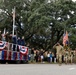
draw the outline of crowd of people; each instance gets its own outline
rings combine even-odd
[[[52,51],[46,51],[42,49],[38,50],[34,48],[31,49],[31,53],[29,55],[29,61],[34,62],[38,62],[45,63],[43,62],[54,63],[59,63],[61,65],[63,63],[67,64],[70,63],[71,64],[76,62],[76,50],[71,50],[70,48],[66,49],[62,47],[64,46],[59,45],[61,44],[59,43],[56,44],[52,47],[56,49],[56,53],[55,53]]]
[[[22,38],[18,37],[17,39],[17,36],[14,36],[12,39],[13,47],[13,51],[18,51],[19,51],[18,45],[20,45],[25,46],[25,42],[24,37],[23,35]],[[16,43],[17,45],[17,50],[16,49]]]
[[[59,44],[61,43],[56,43],[53,47],[54,50],[55,48],[56,52],[56,53],[50,50],[48,51],[49,50],[39,49],[40,50],[33,48],[31,49],[31,53],[29,54],[28,55],[29,58],[28,59],[29,61],[34,62],[38,62],[45,63],[43,62],[56,63],[60,63],[58,64],[67,63],[65,64],[70,63],[71,63],[71,64],[76,62],[76,49],[74,50],[72,50],[72,49],[68,47],[68,44],[67,47],[69,48],[65,48],[61,45]],[[25,46],[24,35],[22,38],[18,37],[18,38],[15,36],[12,37],[13,42],[12,40],[13,46],[13,51],[16,51],[14,50],[19,51],[19,49],[16,45],[16,44],[19,45]],[[7,41],[5,39],[7,38],[3,37],[2,41]],[[11,46],[12,46],[12,45],[11,44]],[[16,50],[16,48],[17,48],[17,49]]]
[[[45,61],[50,62],[54,62],[54,57],[55,57],[53,52],[49,51],[46,51],[42,49],[38,50],[33,48],[31,50],[31,54],[29,55],[30,59],[28,59],[32,62],[34,62],[34,61],[43,63]],[[50,61],[50,59],[51,59],[51,60]]]
[[[9,47],[9,49],[15,51],[19,51],[18,45],[25,46],[26,45],[25,41],[24,36],[20,37],[18,37],[15,35],[11,36],[13,35],[0,35],[0,41],[7,42],[9,42],[9,44],[7,48]]]

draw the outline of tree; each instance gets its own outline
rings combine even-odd
[[[48,1],[46,0],[11,0],[13,1],[9,0],[4,0],[4,3],[3,0],[1,0],[0,5],[1,10],[0,21],[0,30],[1,28],[2,32],[5,27],[6,29],[9,33],[9,34],[12,33],[12,10],[15,6],[16,10],[16,16],[15,21],[16,19],[15,25],[16,23],[16,29],[15,31],[19,37],[23,36],[24,34],[25,38],[25,41],[30,43],[30,45],[38,48],[42,48],[47,50],[51,48],[52,48],[52,47],[56,42],[60,41],[61,38],[64,32],[64,29],[71,32],[69,33],[73,33],[69,30],[71,30],[71,28],[75,28],[76,24],[76,13],[75,6],[76,8],[76,3],[71,1],[71,0],[67,1],[69,0],[54,0],[56,1],[50,0],[52,1],[48,3]]]

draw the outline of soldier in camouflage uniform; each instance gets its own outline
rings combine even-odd
[[[66,49],[64,55],[64,60],[66,64],[71,63],[72,65],[73,59],[73,54],[71,49],[69,47],[67,51]]]
[[[73,61],[73,54],[71,49],[69,50],[68,51],[69,55],[68,56],[68,63],[71,63],[72,65]]]
[[[76,63],[76,48],[73,53],[74,57],[73,55],[73,62]]]
[[[65,50],[64,55],[64,60],[67,65],[68,59],[68,52],[69,51]]]
[[[61,44],[59,43],[56,44],[52,47],[56,49],[56,57],[58,63],[59,61],[60,66],[62,62],[62,58],[63,46],[59,45]]]

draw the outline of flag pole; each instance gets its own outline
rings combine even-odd
[[[3,33],[5,36],[6,32],[6,28],[4,28],[4,31]]]
[[[12,33],[14,37],[14,32],[15,20],[15,8],[14,6],[13,13],[13,33]]]
[[[5,27],[2,35],[2,41],[6,41],[5,35],[6,33],[6,29]]]

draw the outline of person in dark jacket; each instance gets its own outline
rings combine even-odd
[[[19,51],[19,47],[18,46],[21,45],[21,40],[19,36],[17,40],[17,51]]]
[[[35,61],[34,60],[34,48],[32,48],[31,51],[31,62]]]
[[[21,43],[22,46],[25,46],[25,43],[24,36],[22,36]]]
[[[15,34],[12,38],[13,44],[13,51],[17,50],[16,49],[17,40],[17,36]]]

